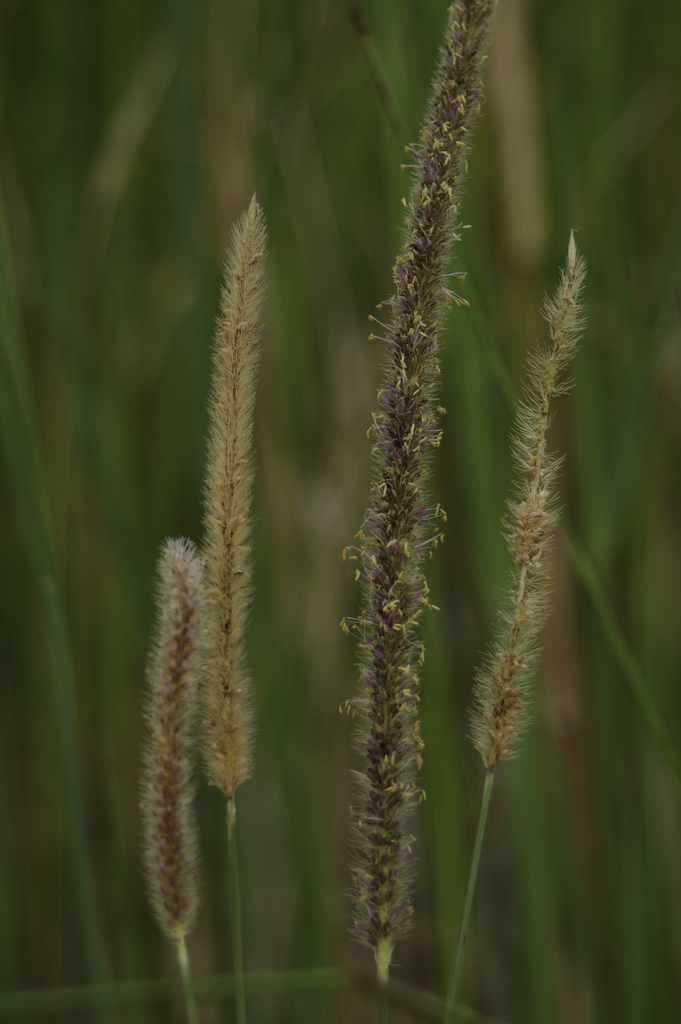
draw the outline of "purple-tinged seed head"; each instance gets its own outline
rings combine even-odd
[[[166,541],[159,560],[158,619],[155,639],[149,659],[147,674],[149,686],[144,710],[149,733],[142,756],[142,783],[143,855],[152,905],[162,930],[176,943],[191,930],[197,909],[197,843],[192,804],[194,790],[189,755],[192,722],[197,709],[197,678],[202,640],[203,589],[201,560],[191,542],[182,539]]]
[[[379,975],[385,980],[395,939],[411,925],[409,844],[404,822],[419,795],[414,778],[422,747],[417,720],[417,667],[422,652],[415,636],[420,612],[428,593],[422,570],[425,531],[430,515],[424,493],[430,454],[439,441],[435,411],[438,335],[443,316],[446,261],[450,250],[470,128],[480,96],[478,84],[495,0],[463,0],[450,8],[444,45],[420,145],[414,147],[416,170],[408,210],[406,243],[392,270],[397,292],[390,303],[392,318],[387,334],[385,375],[377,400],[382,412],[380,428],[374,431],[375,474],[362,544],[364,590],[362,692],[354,705],[364,722],[358,745],[366,760],[353,829],[360,853],[355,870],[356,914],[354,934],[374,949]]]

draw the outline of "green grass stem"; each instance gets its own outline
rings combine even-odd
[[[246,1024],[246,989],[245,985],[239,877],[236,826],[236,809],[234,796],[227,803],[228,860],[231,918],[231,925],[235,986],[235,999],[237,1019],[238,1024]]]
[[[389,973],[392,950],[392,945],[384,941],[379,943],[375,951],[376,969],[377,1024],[388,1024],[388,995]]]
[[[463,955],[466,942],[473,898],[476,884],[482,845],[494,780],[494,766],[486,771],[479,818],[465,900],[451,979],[446,1002],[443,1024],[452,1024],[454,1017],[456,996],[462,968]]]
[[[388,993],[387,984],[379,980],[377,999],[377,1024],[388,1024]]]
[[[349,6],[351,22],[366,56],[375,88],[387,119],[396,141],[401,148],[409,137],[404,119],[398,107],[395,94],[389,83],[389,76],[387,72],[381,51],[369,30],[358,5],[350,2]]]
[[[186,946],[184,935],[181,933],[178,944],[178,956],[187,1007],[188,1016],[190,1024],[198,1024],[198,1018],[195,1001],[191,971]]]

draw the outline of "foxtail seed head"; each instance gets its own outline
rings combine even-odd
[[[530,701],[528,690],[534,661],[536,640],[549,612],[548,577],[551,539],[557,521],[553,485],[561,461],[546,451],[546,435],[551,415],[550,404],[553,398],[569,390],[570,384],[560,379],[575,351],[584,320],[579,298],[585,275],[586,266],[571,234],[567,262],[554,296],[545,300],[543,314],[549,325],[550,344],[530,355],[526,399],[520,405],[517,428],[513,439],[514,457],[520,478],[516,500],[509,502],[508,546],[513,559],[509,605],[504,613],[496,644],[477,673],[471,727],[471,737],[486,766],[491,767],[515,754],[519,740],[527,723]]]
[[[145,710],[149,735],[143,751],[142,778],[143,855],[153,909],[161,927],[168,937],[177,942],[191,930],[197,908],[197,842],[192,808],[193,788],[188,750],[197,697],[197,673],[200,655],[203,603],[200,559],[192,543],[182,539],[166,541],[159,561],[158,624],[147,672],[149,684]]]
[[[442,540],[440,506],[430,506],[423,491],[431,453],[440,443],[435,400],[438,374],[438,335],[445,308],[452,301],[463,302],[445,289],[446,264],[455,235],[459,188],[466,166],[469,131],[482,101],[481,71],[494,4],[493,0],[461,0],[449,9],[445,40],[420,143],[412,148],[416,169],[408,210],[406,243],[394,266],[395,293],[392,298],[384,375],[373,425],[375,470],[369,507],[359,538],[364,607],[356,627],[363,653],[362,689],[352,708],[364,719],[358,745],[366,760],[365,770],[358,776],[360,802],[353,825],[358,852],[354,874],[356,909],[354,934],[373,948],[380,976],[386,979],[395,940],[408,929],[412,920],[410,862],[412,838],[406,830],[406,818],[420,792],[416,780],[422,746],[417,715],[421,646],[415,635],[422,607],[428,606],[428,590],[422,570],[423,558]]]
[[[220,316],[215,337],[209,415],[208,463],[205,491],[205,538],[204,549],[207,589],[207,655],[206,662],[204,755],[210,782],[220,787],[229,801],[238,786],[250,774],[252,763],[252,711],[243,662],[242,638],[250,593],[250,568],[248,542],[253,471],[251,460],[254,406],[261,331],[259,321],[264,292],[266,235],[263,212],[254,199],[233,230],[226,264]]]

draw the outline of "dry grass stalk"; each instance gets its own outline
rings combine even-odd
[[[250,593],[250,570],[248,540],[253,470],[251,462],[253,419],[260,337],[259,318],[264,292],[266,234],[264,216],[254,197],[247,212],[240,218],[233,231],[226,266],[220,316],[215,337],[213,371],[209,411],[209,437],[204,548],[207,588],[207,641],[204,750],[209,780],[223,791],[228,802],[252,769],[252,711],[243,663],[242,639]]]
[[[543,313],[549,325],[550,346],[535,352],[530,359],[530,378],[525,399],[520,408],[519,423],[514,439],[514,459],[522,477],[516,500],[509,502],[509,523],[508,544],[513,560],[510,607],[506,613],[496,644],[477,675],[471,735],[486,767],[490,768],[513,755],[527,722],[530,703],[528,688],[534,656],[533,647],[549,611],[548,578],[551,538],[557,521],[553,485],[561,460],[547,452],[546,435],[550,420],[550,403],[553,398],[568,391],[571,384],[560,381],[561,375],[574,354],[583,324],[583,312],[578,302],[586,267],[571,235],[567,264],[553,298],[545,300]]]

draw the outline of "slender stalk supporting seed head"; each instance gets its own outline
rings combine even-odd
[[[149,690],[145,709],[149,735],[143,754],[142,781],[143,852],[152,905],[162,930],[177,944],[191,930],[197,909],[197,842],[192,808],[193,788],[188,754],[192,723],[197,704],[197,688],[202,628],[203,600],[200,558],[191,542],[182,539],[166,541],[159,561],[158,626],[148,668]]]
[[[380,977],[386,981],[395,939],[409,927],[411,919],[409,854],[412,837],[407,833],[405,820],[419,792],[415,778],[422,746],[417,715],[418,667],[423,655],[415,633],[420,611],[428,602],[428,590],[422,570],[423,557],[443,538],[438,520],[444,517],[439,506],[429,507],[423,492],[431,452],[440,442],[435,405],[438,364],[438,334],[446,305],[464,301],[445,288],[447,261],[455,234],[459,187],[466,165],[468,133],[482,101],[481,71],[494,5],[493,0],[463,0],[449,8],[446,34],[426,120],[418,145],[410,149],[416,168],[408,211],[406,243],[394,266],[395,293],[391,300],[390,324],[385,326],[387,351],[383,382],[378,395],[379,409],[373,420],[375,474],[357,556],[363,585],[363,610],[358,621],[343,620],[343,628],[354,625],[363,652],[362,693],[350,706],[364,721],[358,745],[367,760],[364,772],[358,775],[361,805],[355,812],[354,833],[359,853],[354,875],[356,904],[355,935],[373,948]]]
[[[546,299],[543,313],[549,325],[550,345],[533,353],[529,362],[530,377],[525,399],[520,408],[518,425],[514,440],[514,458],[521,477],[516,500],[509,502],[508,546],[513,559],[509,608],[504,614],[497,641],[477,675],[471,733],[474,744],[488,768],[514,755],[520,738],[527,723],[530,700],[528,691],[534,659],[534,646],[549,611],[548,577],[551,539],[557,521],[553,485],[561,460],[547,452],[546,435],[551,416],[550,403],[553,398],[568,391],[571,384],[561,381],[561,375],[575,352],[584,319],[579,302],[586,266],[571,235],[567,263],[554,296]]]
[[[205,556],[207,591],[207,639],[204,754],[209,778],[231,800],[237,787],[250,774],[252,763],[252,712],[243,664],[242,638],[250,592],[250,570],[248,540],[253,470],[251,460],[253,417],[260,336],[259,319],[264,292],[266,234],[264,216],[254,197],[249,208],[234,227],[226,264],[220,316],[215,337],[209,415],[208,465],[205,492]]]

